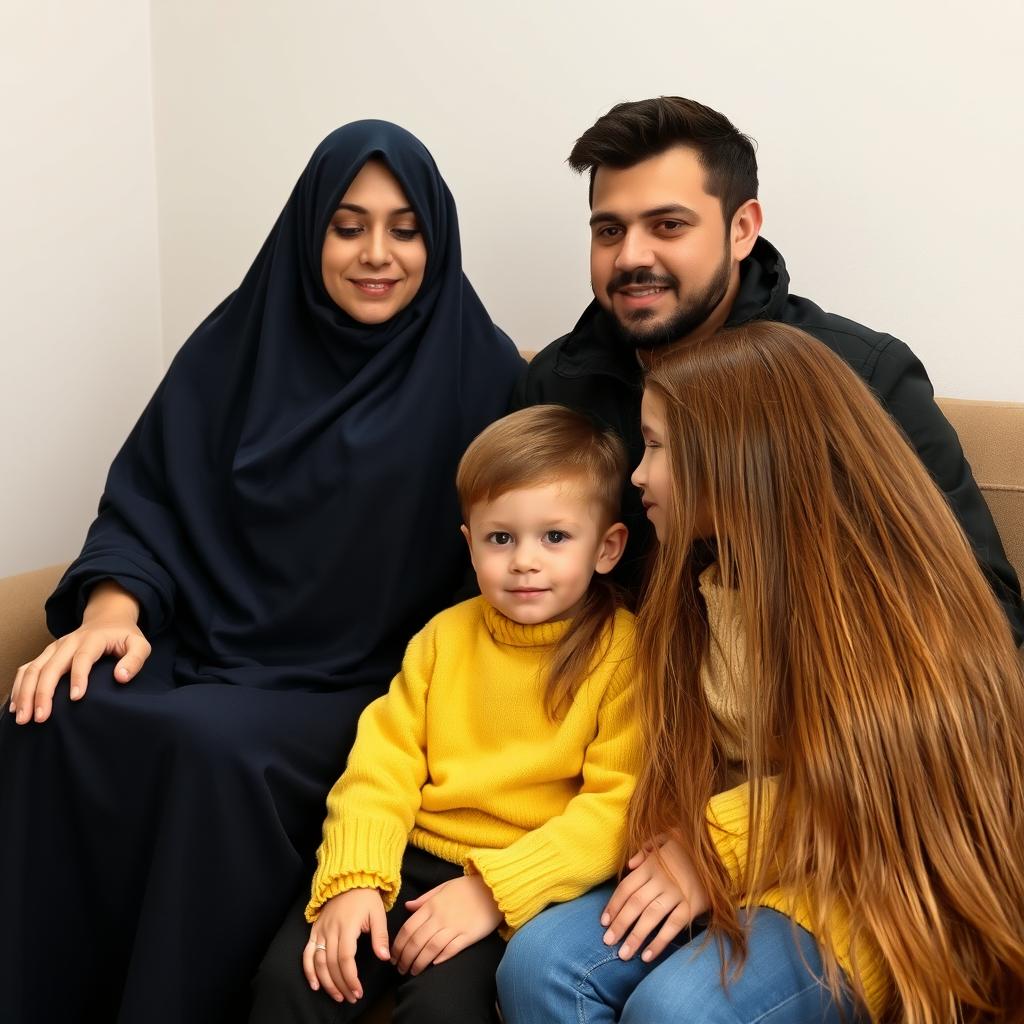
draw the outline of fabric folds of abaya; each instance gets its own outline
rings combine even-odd
[[[298,888],[308,883],[327,790],[342,769],[360,710],[386,687],[409,637],[452,597],[466,569],[454,483],[457,460],[476,432],[503,413],[522,363],[510,341],[494,325],[463,274],[455,204],[428,151],[406,131],[384,122],[366,120],[338,129],[317,148],[243,283],[188,339],[114,462],[86,544],[47,605],[49,626],[58,637],[75,628],[94,583],[112,578],[137,597],[154,654],[127,687],[112,682],[110,658],[96,664],[85,699],[72,705],[62,682],[49,723],[16,728],[10,715],[0,726],[0,1021],[220,1022],[244,1017],[247,982]],[[321,283],[320,250],[333,212],[352,179],[368,159],[380,159],[394,172],[416,214],[429,253],[423,285],[411,303],[384,325],[361,325],[334,305]]]

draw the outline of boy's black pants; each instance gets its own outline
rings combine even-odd
[[[399,974],[390,963],[380,961],[371,950],[368,936],[360,936],[356,962],[364,997],[354,1004],[336,1002],[322,990],[313,992],[304,976],[301,960],[311,930],[303,915],[308,897],[304,894],[284,922],[268,950],[253,984],[253,1001],[250,1024],[345,1024],[359,1020],[387,990],[395,990],[394,1024],[495,1024],[498,1020],[495,1008],[496,996],[495,973],[506,946],[496,931],[442,964],[429,966],[417,976]],[[409,846],[403,859],[401,891],[387,918],[389,937],[392,942],[410,914],[404,904],[445,881],[462,876],[462,868]]]

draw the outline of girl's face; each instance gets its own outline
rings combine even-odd
[[[335,304],[356,320],[369,325],[387,322],[412,301],[422,284],[427,260],[426,247],[414,213],[396,178],[382,162],[371,160],[362,167],[343,196],[329,224],[322,248],[322,275],[325,288]]]
[[[644,456],[631,477],[631,482],[642,491],[642,501],[649,519],[660,542],[664,543],[672,506],[671,485],[668,460],[664,402],[658,394],[648,389],[644,391],[641,407],[641,428],[645,444]]]
[[[631,482],[641,490],[643,505],[659,541],[665,543],[674,516],[667,439],[667,431],[664,401],[659,394],[648,389],[644,391],[641,407],[641,428],[645,443],[645,452],[643,458],[631,477]],[[713,537],[715,533],[714,521],[707,503],[701,499],[697,505],[692,539]]]

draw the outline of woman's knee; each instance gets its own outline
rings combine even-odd
[[[532,981],[542,976],[560,978],[579,973],[594,957],[603,955],[609,949],[603,945],[600,915],[611,893],[610,886],[603,886],[567,903],[554,905],[532,919],[515,934],[509,943],[499,969],[499,979]]]
[[[560,959],[549,945],[548,930],[540,920],[541,916],[533,920],[542,926],[532,930],[528,924],[512,938],[498,967],[496,975],[498,999],[507,1021],[528,1021],[537,999],[548,996],[563,965]]]
[[[600,915],[612,892],[612,886],[602,886],[573,901],[550,908],[525,925],[510,941],[497,974],[499,1000],[505,1019],[511,1024],[541,1020],[577,1020],[581,1006],[615,1006],[615,990],[620,989],[619,976],[630,967],[618,958],[616,949],[604,944]]]
[[[813,938],[783,914],[765,908],[755,912],[742,911],[738,914],[741,925],[747,930],[748,952],[742,971],[722,984],[723,952],[729,959],[733,947],[726,940],[723,951],[717,942],[705,936],[679,948],[637,986],[623,1008],[620,1024],[648,1024],[652,1021],[685,1020],[693,1024],[741,1024],[750,1020],[776,1024],[821,1024],[841,1019],[830,992],[819,983],[820,959]],[[851,1001],[844,1007],[848,1020],[856,1019]]]

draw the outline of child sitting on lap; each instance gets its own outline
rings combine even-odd
[[[277,936],[256,979],[253,1021],[355,1021],[380,992],[397,986],[394,1021],[496,1021],[494,974],[508,937],[547,905],[574,898],[613,874],[623,859],[626,811],[638,768],[639,736],[633,718],[633,621],[604,577],[621,558],[627,530],[617,519],[626,467],[622,442],[575,412],[556,406],[536,406],[507,416],[484,431],[464,453],[457,480],[466,537],[482,595],[437,615],[411,642],[390,691],[364,711],[345,772],[331,791],[311,899],[297,907]]]

